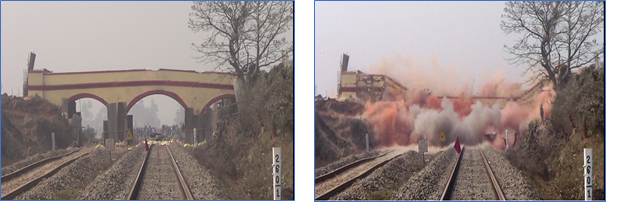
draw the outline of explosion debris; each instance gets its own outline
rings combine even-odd
[[[404,84],[410,87],[399,90],[395,88],[380,88],[392,91],[385,94],[376,101],[365,94],[366,83],[361,83],[359,76],[371,76],[361,72],[342,72],[342,79],[339,84],[344,90],[340,91],[341,96],[356,97],[366,102],[365,109],[362,115],[366,118],[375,137],[378,142],[375,146],[409,145],[416,144],[419,139],[428,139],[431,146],[445,147],[458,136],[463,140],[466,145],[474,145],[486,142],[499,149],[506,148],[505,135],[491,135],[502,134],[508,129],[510,133],[508,143],[514,143],[518,133],[525,131],[530,120],[541,119],[541,107],[545,118],[549,117],[551,113],[551,102],[555,95],[552,84],[548,81],[544,80],[524,91],[521,83],[510,83],[505,81],[500,74],[492,80],[488,81],[477,92],[477,96],[473,95],[467,86],[457,90],[455,86],[464,86],[455,78],[449,78],[450,81],[443,81],[438,78],[432,78],[433,74],[414,70],[413,65],[406,65],[406,72],[396,74],[396,70],[404,69],[405,67],[395,66],[389,61],[384,60],[380,66],[374,67],[376,72],[384,74],[375,76],[388,76],[384,80],[415,80]],[[434,66],[435,76],[449,77],[440,68]],[[448,141],[438,141],[442,131],[446,136]],[[348,86],[357,86],[357,92],[349,92]],[[456,71],[450,70],[451,76]],[[396,84],[402,87],[401,82]]]

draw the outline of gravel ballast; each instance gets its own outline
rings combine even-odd
[[[438,201],[441,197],[447,181],[446,181],[452,171],[453,166],[459,156],[453,148],[447,148],[439,152],[439,155],[434,158],[422,171],[414,173],[407,182],[400,187],[394,194],[392,200],[434,200]]]
[[[491,168],[507,200],[517,200],[521,201],[532,200],[542,200],[542,199],[535,190],[536,190],[533,184],[505,158],[502,151],[497,150],[489,146],[483,147],[483,152],[487,158]]]
[[[351,186],[331,199],[332,200],[383,200],[383,198],[390,198],[394,191],[403,183],[408,180],[413,173],[422,169],[424,165],[421,154],[415,151],[411,150],[399,156],[373,172],[365,178],[356,182]],[[370,195],[375,192],[388,192],[379,196],[371,197]]]
[[[491,182],[489,174],[484,164],[483,158],[479,151],[479,149],[474,147],[463,147],[464,152],[457,170],[452,192],[450,193],[449,200],[474,201],[493,200],[497,200],[496,193]]]
[[[77,199],[82,200],[125,200],[129,193],[134,182],[136,176],[143,160],[147,154],[143,145],[139,145],[126,153],[110,168],[102,174],[101,174],[90,184],[82,191]]]
[[[14,172],[20,169],[29,165],[48,158],[65,154],[69,152],[68,150],[64,149],[61,149],[53,151],[49,151],[45,153],[33,155],[26,158],[25,159],[8,166],[4,167],[1,168],[1,175],[3,176],[10,173]]]
[[[227,194],[221,189],[222,187],[218,181],[214,178],[210,172],[198,163],[198,161],[187,152],[179,144],[171,143],[169,147],[188,186],[195,200],[228,200]]]
[[[172,164],[171,157],[166,145],[156,145],[151,148],[149,159],[146,165],[144,176],[140,188],[136,197],[136,200],[186,200],[183,189],[178,181],[177,174]]]
[[[30,190],[18,196],[16,199],[23,200],[68,200],[75,199],[79,193],[79,191],[85,187],[91,182],[103,171],[110,166],[109,157],[109,153],[100,148],[93,151],[89,154],[77,160],[68,166],[62,169],[57,173],[50,177],[43,180],[36,186]]]

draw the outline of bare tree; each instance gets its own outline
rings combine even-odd
[[[229,71],[236,74],[237,78],[246,86],[244,74],[256,72],[262,68],[278,62],[293,52],[293,43],[281,35],[290,30],[293,24],[293,2],[273,1],[251,2],[247,1],[237,2],[225,2],[221,1],[211,2],[194,2],[188,24],[190,29],[196,32],[205,30],[209,34],[205,41],[200,44],[192,43],[192,47],[201,55],[194,58],[200,62],[209,63],[216,63],[216,69]]]
[[[505,45],[504,49],[513,56],[508,60],[513,64],[527,64],[529,68],[525,71],[535,71],[531,80],[538,80],[546,78],[552,81],[556,89],[570,77],[571,70],[586,65],[605,52],[603,46],[596,39],[590,40],[590,38],[600,32],[603,27],[605,5],[601,2],[540,2],[531,1],[527,2],[507,2],[502,17],[501,29],[507,34],[514,33],[522,34],[521,38],[511,47]]]

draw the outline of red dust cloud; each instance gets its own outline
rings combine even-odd
[[[544,118],[551,114],[551,102],[555,96],[552,85],[547,82],[535,83],[529,89],[522,89],[522,83],[510,83],[503,80],[499,74],[475,91],[477,96],[472,96],[472,90],[469,84],[461,85],[457,78],[452,76],[456,73],[454,67],[448,72],[439,69],[434,61],[433,73],[420,72],[422,68],[415,66],[404,59],[399,59],[397,63],[406,63],[407,75],[391,73],[398,68],[406,68],[394,65],[395,62],[384,60],[371,71],[375,73],[388,75],[409,88],[403,95],[384,98],[384,102],[366,103],[364,116],[368,119],[380,147],[396,145],[404,146],[417,144],[419,139],[427,139],[430,146],[444,147],[454,142],[457,136],[461,139],[461,143],[468,145],[474,145],[487,142],[499,149],[505,148],[505,130],[509,130],[509,146],[512,147],[515,140],[515,133],[518,133],[517,138],[521,138],[530,121],[540,119],[542,105]],[[442,132],[446,138],[446,142],[438,140]],[[439,76],[450,77],[442,80]],[[465,86],[457,89],[456,86]]]

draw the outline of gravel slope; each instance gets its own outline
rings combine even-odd
[[[434,158],[422,171],[414,173],[409,180],[398,189],[393,195],[392,200],[434,200],[438,201],[441,197],[447,179],[451,173],[454,163],[458,157],[458,153],[452,148],[447,148],[439,152],[439,155]]]
[[[102,149],[97,149],[89,154],[77,160],[68,166],[62,169],[51,177],[43,180],[36,186],[30,190],[18,196],[16,199],[21,200],[69,200],[77,197],[78,191],[86,187],[88,183],[92,182],[99,174],[110,166],[109,157],[109,153]]]
[[[494,174],[507,200],[543,200],[536,191],[535,187],[521,172],[511,165],[509,161],[504,158],[504,152],[495,149],[489,146],[483,147],[483,152],[487,158]]]
[[[375,197],[371,197],[370,195],[375,192],[390,192],[385,194],[390,197],[397,188],[403,183],[408,180],[411,175],[416,171],[418,171],[424,167],[424,164],[422,160],[422,155],[415,151],[411,150],[399,156],[373,172],[365,178],[356,182],[344,191],[331,198],[331,200],[374,200]]]
[[[197,160],[195,159],[178,144],[173,143],[169,145],[171,152],[178,163],[178,165],[195,200],[229,200],[229,198],[222,188],[221,184],[215,179],[209,171],[199,164]]]
[[[102,174],[101,174],[90,184],[82,191],[77,199],[82,200],[125,200],[127,197],[143,160],[147,154],[143,145],[139,145],[126,153],[110,168]]]

